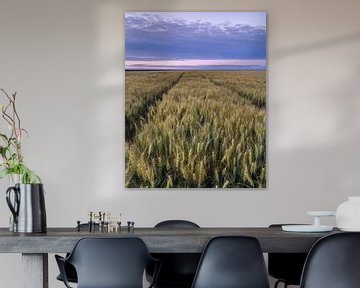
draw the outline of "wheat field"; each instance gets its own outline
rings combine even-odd
[[[126,71],[126,112],[125,119],[126,143],[125,151],[126,187],[135,188],[266,188],[266,72],[261,70],[253,71],[199,71]]]

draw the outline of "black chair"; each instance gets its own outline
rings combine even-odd
[[[210,239],[202,255],[192,288],[269,288],[269,285],[266,268],[260,245],[256,238],[244,236],[221,236]]]
[[[310,251],[307,259],[305,265],[301,281],[301,288],[356,288],[360,287],[360,232],[349,232],[347,233],[342,233],[334,234],[322,238],[316,242]]]
[[[77,283],[77,274],[75,269],[74,266],[69,263],[65,262],[64,265],[65,269],[65,273],[67,277],[68,282],[75,283]],[[87,223],[83,223],[79,225],[82,230],[85,228],[85,229],[89,229],[89,224]],[[61,276],[61,274],[59,274],[56,279],[63,282],[63,280]],[[95,223],[95,229],[97,229],[99,228],[99,224],[97,223]],[[69,255],[69,253],[67,253],[66,256],[67,258]]]
[[[95,287],[108,288],[143,288],[143,274],[146,267],[151,263],[157,261],[151,257],[145,244],[140,238],[104,238],[83,238],[78,241],[70,255],[66,259],[56,254],[55,256],[60,272],[61,276],[66,287],[70,287],[65,270],[65,263],[69,263],[75,267],[77,274],[78,288],[91,288]],[[154,274],[154,281],[159,269],[159,265],[157,265]],[[152,283],[149,287],[153,287]]]
[[[77,274],[74,266],[71,264],[67,262],[64,262],[64,272],[66,276],[68,282],[75,283],[77,283]],[[58,280],[64,282],[64,281],[62,277],[60,273],[56,278]],[[69,254],[67,254],[66,256],[67,258]]]
[[[289,285],[300,285],[300,281],[302,272],[307,255],[307,253],[268,253],[268,274],[277,280],[273,288],[277,288],[280,283],[283,283],[285,288]],[[273,224],[268,227],[273,228],[279,228],[283,225],[288,225],[286,224]]]
[[[158,253],[152,255],[155,257],[162,260],[162,266],[155,284],[155,288],[190,288],[192,284],[201,255],[202,254],[190,253]],[[159,229],[166,228],[200,228],[198,225],[190,221],[184,220],[167,220],[159,223],[154,226]],[[151,281],[153,274],[153,268],[151,265],[147,270],[147,279]]]

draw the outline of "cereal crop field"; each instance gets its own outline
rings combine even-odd
[[[189,70],[187,71],[126,71],[126,90],[125,135],[126,187],[131,188],[261,188],[266,187],[266,70],[245,70],[227,71],[205,70]]]

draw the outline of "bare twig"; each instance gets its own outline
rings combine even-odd
[[[0,91],[4,93],[4,94],[8,100],[8,104],[7,105],[2,107],[2,117],[8,124],[11,129],[11,134],[9,138],[8,139],[8,146],[13,146],[15,149],[17,157],[17,163],[19,164],[21,163],[23,159],[21,151],[21,138],[22,134],[21,121],[16,109],[16,92],[14,93],[10,96],[4,89],[0,89]],[[8,112],[8,111],[11,107],[12,117]]]

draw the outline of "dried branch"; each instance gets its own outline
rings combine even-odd
[[[4,89],[0,88],[0,92],[5,96],[7,101],[6,105],[1,105],[1,116],[9,126],[10,134],[9,136],[5,135],[8,133],[0,133],[0,139],[4,144],[4,146],[0,145],[0,155],[1,159],[0,166],[4,167],[0,172],[0,178],[2,178],[9,174],[20,174],[22,179],[23,183],[41,183],[40,178],[24,164],[23,159],[21,148],[23,131],[28,135],[27,131],[21,127],[21,120],[19,116],[18,112],[16,108],[16,97],[17,93],[14,93],[10,96]]]

